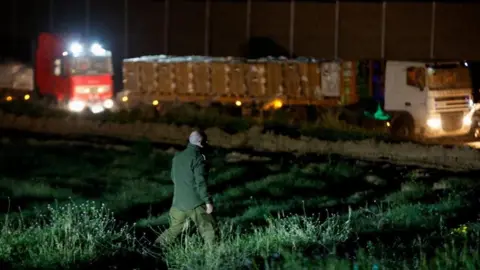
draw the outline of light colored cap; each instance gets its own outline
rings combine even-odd
[[[198,131],[194,131],[190,134],[189,139],[189,143],[193,145],[200,146],[198,147],[203,147],[202,144],[203,139],[204,139],[202,135]]]

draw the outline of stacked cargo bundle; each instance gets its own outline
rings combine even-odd
[[[249,95],[248,89],[250,89],[250,86],[248,84],[249,79],[247,73],[249,66],[242,61],[231,61],[226,63],[225,62],[226,70],[226,77],[228,88],[226,92],[228,97],[244,97]]]
[[[228,65],[224,62],[216,61],[212,61],[209,66],[210,90],[210,94],[213,95],[215,91],[220,94],[224,95],[229,93],[230,80],[229,76],[230,72]]]
[[[320,105],[324,100],[333,99],[340,101],[343,91],[343,71],[345,67],[347,75],[351,73],[352,62],[346,62],[342,65],[336,62],[320,62],[308,59],[298,59],[266,58],[255,60],[248,60],[240,58],[221,58],[197,56],[182,57],[168,56],[146,56],[124,60],[124,84],[126,89],[139,94],[148,104],[153,100],[170,101],[175,100],[193,102],[208,100],[226,103],[235,103],[240,104],[253,102],[260,104],[270,102],[275,99],[282,99],[284,104],[315,104]]]
[[[8,63],[0,64],[0,89],[25,90],[33,90],[33,70],[31,67],[18,62],[10,62]]]

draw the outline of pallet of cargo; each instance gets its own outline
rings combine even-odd
[[[264,108],[275,108],[294,105],[336,106],[343,102],[355,102],[355,96],[343,90],[346,81],[352,84],[356,82],[348,77],[355,77],[351,72],[343,72],[356,64],[352,62],[324,61],[304,58],[294,59],[278,58],[248,59],[228,57],[223,58],[219,57],[188,56],[184,57],[160,55],[125,59],[123,67],[125,89],[130,93],[139,93],[131,96],[141,97],[133,103],[155,104],[175,100],[183,102],[200,103],[205,104],[205,101],[216,102],[226,105],[239,106],[254,106]],[[348,90],[354,86],[347,86]]]

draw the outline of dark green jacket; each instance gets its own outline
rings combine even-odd
[[[202,154],[199,147],[189,143],[184,151],[176,153],[172,161],[171,176],[172,180],[174,183],[174,196],[172,206],[180,210],[191,210],[203,204],[211,203],[211,199],[207,189],[207,168],[205,158]]]

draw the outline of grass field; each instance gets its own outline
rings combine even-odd
[[[317,120],[298,123],[290,123],[288,113],[284,111],[278,111],[262,121],[258,118],[246,117],[217,108],[210,108],[202,109],[190,104],[185,104],[171,109],[164,115],[156,115],[153,108],[149,107],[129,110],[121,110],[117,112],[105,112],[97,115],[86,113],[77,115],[61,110],[46,109],[38,104],[19,102],[0,102],[0,112],[21,116],[36,118],[86,119],[112,123],[133,123],[137,122],[174,124],[180,126],[185,125],[201,129],[218,128],[230,134],[246,132],[253,126],[261,124],[266,132],[271,132],[297,138],[303,135],[325,140],[357,140],[369,138],[388,139],[388,133],[383,124],[379,127],[367,129],[348,124],[343,121],[339,121],[338,114],[332,111],[324,111]]]
[[[480,269],[477,241],[480,234],[478,175],[460,174],[380,163],[371,163],[331,156],[290,157],[286,156],[273,156],[261,158],[229,153],[217,149],[207,158],[211,161],[210,190],[214,195],[215,215],[220,226],[218,243],[212,248],[204,247],[200,238],[193,229],[188,229],[176,243],[163,252],[151,247],[150,243],[167,224],[166,212],[170,206],[173,187],[168,175],[172,151],[156,151],[147,143],[138,143],[128,152],[76,146],[28,145],[25,140],[11,141],[0,146],[0,213],[0,269],[39,269],[94,268],[101,269],[451,269]]]

